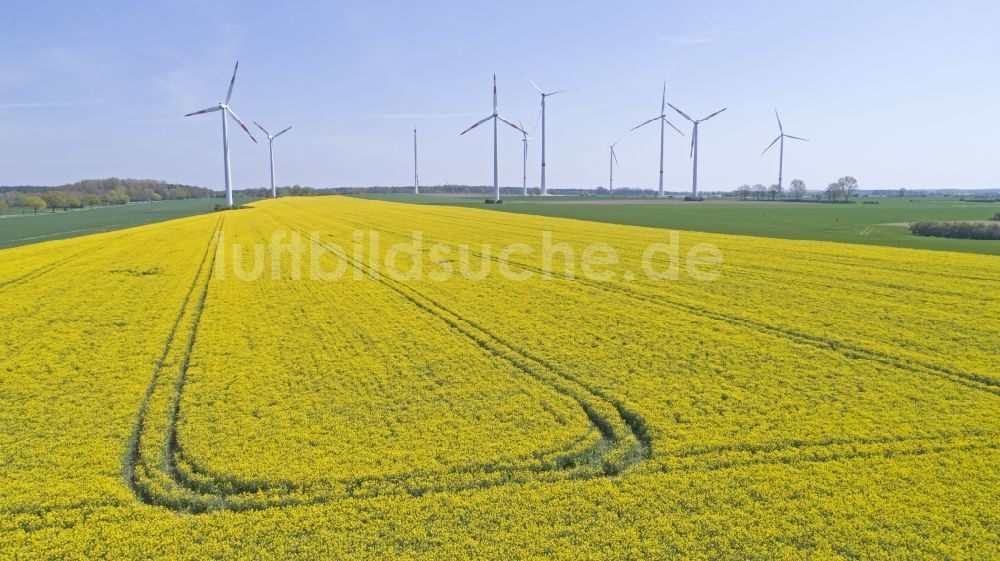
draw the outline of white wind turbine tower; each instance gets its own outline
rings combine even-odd
[[[774,110],[779,127],[779,136],[774,139],[760,155],[764,155],[775,143],[780,142],[779,169],[778,185],[780,190],[782,186],[783,176],[783,163],[784,143],[784,139],[787,138],[804,141],[809,141],[806,139],[786,134],[783,131],[783,127],[776,109]]]
[[[725,111],[728,108],[724,108],[700,120],[695,120],[671,104],[668,103],[669,106],[687,120],[693,124],[691,149],[689,157],[693,159],[692,186],[692,196],[697,198],[698,149],[698,128],[699,124],[710,119],[715,116]]]
[[[418,168],[417,149],[417,131],[415,128],[413,131],[414,157],[414,194],[419,194]]]
[[[270,177],[272,198],[276,198],[276,191],[274,167],[273,146],[274,139],[283,134],[292,128],[291,125],[277,134],[271,135],[265,128],[255,121],[252,122],[264,132],[269,141],[270,163]]]
[[[546,98],[560,93],[572,90],[577,88],[564,89],[551,92],[544,92],[526,76],[525,77],[538,92],[541,96],[541,176],[540,187],[542,196],[547,194],[546,181],[545,133],[546,127],[545,109],[546,105]]]
[[[226,204],[228,208],[233,208],[233,197],[229,148],[228,139],[228,122],[226,118],[227,113],[239,124],[255,143],[257,142],[246,126],[231,109],[228,104],[232,96],[238,64],[237,60],[226,97],[225,102],[219,102],[217,106],[212,107],[185,115],[189,116],[218,111],[222,112],[223,147],[224,159],[224,169],[226,200]]]
[[[483,123],[489,120],[493,119],[493,174],[495,201],[501,201],[498,177],[497,143],[497,122],[502,121],[520,132],[525,133],[523,129],[517,125],[499,115],[497,108],[497,98],[496,79],[494,73],[493,80],[493,113],[474,124],[460,134],[463,135]]]
[[[609,193],[613,195],[613,178],[614,166],[619,164],[618,162],[614,148],[617,144],[625,136],[621,137],[612,144],[609,147],[610,154],[609,159]]]
[[[660,135],[660,150],[658,196],[662,197],[664,193],[663,182],[663,166],[664,144],[664,123],[669,125],[682,136],[685,135],[667,119],[665,113],[666,104],[665,97],[665,83],[664,81],[663,92],[661,103],[661,113],[657,116],[650,119],[631,129],[633,131],[654,121],[660,121],[661,126]]]

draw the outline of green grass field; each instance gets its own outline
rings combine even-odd
[[[19,209],[7,209],[0,217],[0,248],[71,237],[147,224],[212,211],[222,198],[164,201],[153,203],[135,203],[121,206],[98,207],[56,212],[45,210],[35,214],[21,214]]]
[[[499,211],[579,219],[619,224],[791,239],[803,239],[1000,255],[1000,241],[961,240],[913,236],[902,223],[924,220],[985,220],[1000,212],[1000,203],[963,202],[955,198],[863,198],[880,204],[759,203],[732,201],[686,203],[679,201],[660,203],[650,199],[597,197],[505,197],[503,205],[485,205],[483,196],[453,197],[426,195],[391,194],[387,195],[362,195],[362,197],[419,204],[473,206]]]

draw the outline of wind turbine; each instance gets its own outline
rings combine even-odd
[[[274,139],[283,134],[292,128],[291,126],[274,135],[272,135],[263,127],[255,121],[252,122],[265,133],[269,142],[270,162],[270,175],[272,198],[276,198],[275,174],[274,170],[273,143]]]
[[[665,113],[666,104],[665,97],[665,81],[663,87],[663,94],[661,102],[661,113],[657,116],[650,119],[631,129],[633,131],[654,121],[660,121],[661,126],[660,135],[660,160],[659,174],[658,197],[662,197],[664,193],[663,184],[663,165],[664,143],[664,123],[669,125],[682,136],[685,135],[667,119]]]
[[[495,201],[499,202],[501,199],[498,178],[497,139],[497,122],[502,121],[523,134],[526,132],[517,125],[499,115],[497,107],[497,98],[496,79],[494,73],[493,78],[493,113],[474,124],[460,134],[463,135],[483,123],[489,120],[493,119],[493,173]]]
[[[257,142],[249,130],[228,105],[232,95],[238,66],[237,60],[226,97],[225,102],[219,102],[217,106],[212,107],[199,111],[184,115],[189,116],[218,111],[222,111],[223,148],[224,158],[224,174],[225,182],[226,204],[228,208],[233,208],[233,197],[229,148],[228,139],[228,122],[225,117],[227,113],[239,124],[255,143]]]
[[[546,183],[546,169],[545,146],[545,116],[546,98],[564,92],[569,91],[574,88],[559,90],[551,92],[544,92],[526,76],[525,77],[538,92],[541,96],[541,178],[540,187],[542,196],[547,194]]]
[[[783,131],[783,127],[776,109],[774,110],[779,127],[779,134],[769,146],[760,154],[763,155],[776,143],[780,141],[779,170],[779,175],[778,182],[779,190],[782,186],[783,176],[783,163],[784,143],[784,139],[787,138],[804,141],[809,141],[806,139],[786,134]]]
[[[419,194],[418,168],[417,149],[417,131],[415,128],[413,131],[414,155],[414,194]]]
[[[610,153],[609,160],[609,193],[613,195],[613,176],[614,166],[619,164],[615,152],[614,148],[617,144],[625,136],[622,136],[617,140],[609,146]]]
[[[528,152],[528,141],[530,138],[523,129],[523,123],[519,122],[523,136],[522,140],[523,146],[523,155],[522,178],[522,185],[523,195],[527,196],[528,194],[526,178],[526,168]]]
[[[699,124],[710,119],[715,116],[725,111],[728,108],[724,108],[700,120],[695,120],[671,104],[668,103],[669,106],[690,122],[693,123],[693,128],[691,148],[689,157],[693,159],[692,186],[692,196],[697,197],[698,148],[698,128]]]

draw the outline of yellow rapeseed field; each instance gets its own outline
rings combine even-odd
[[[450,207],[405,205],[337,197],[271,199],[234,211],[0,251],[3,329],[0,333],[0,559],[989,559],[1000,553],[1000,257],[658,230]],[[664,246],[648,269],[652,244]]]

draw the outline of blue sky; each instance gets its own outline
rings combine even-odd
[[[786,145],[786,181],[798,177],[817,189],[845,174],[857,176],[863,187],[1000,187],[1000,110],[997,105],[1000,3],[989,1],[915,1],[493,2],[75,2],[37,1],[5,5],[6,30],[0,38],[0,184],[55,184],[104,176],[147,177],[220,188],[222,181],[220,125],[216,115],[182,118],[183,114],[213,105],[223,98],[234,60],[241,63],[232,105],[244,121],[255,119],[272,128],[296,127],[276,143],[279,185],[403,185],[412,182],[412,127],[420,129],[421,183],[487,184],[493,180],[490,129],[458,133],[491,111],[490,78],[497,73],[501,114],[530,128],[536,123],[539,100],[523,73],[547,89],[580,88],[548,99],[548,183],[550,187],[607,185],[609,143],[658,112],[661,82],[667,80],[668,100],[694,116],[729,109],[700,128],[701,189],[733,189],[737,184],[776,181],[777,154],[759,155],[777,133],[772,110],[778,107],[788,132],[813,141]],[[656,188],[658,132],[652,125],[630,134],[619,144],[615,185]],[[254,145],[238,129],[230,132],[236,188],[265,185],[267,178],[266,144]],[[691,186],[687,139],[667,136],[666,188],[681,191]],[[521,145],[517,131],[500,129],[501,184],[520,185]],[[539,144],[533,141],[529,158],[529,184],[538,185]],[[689,134],[679,115],[673,122]]]

